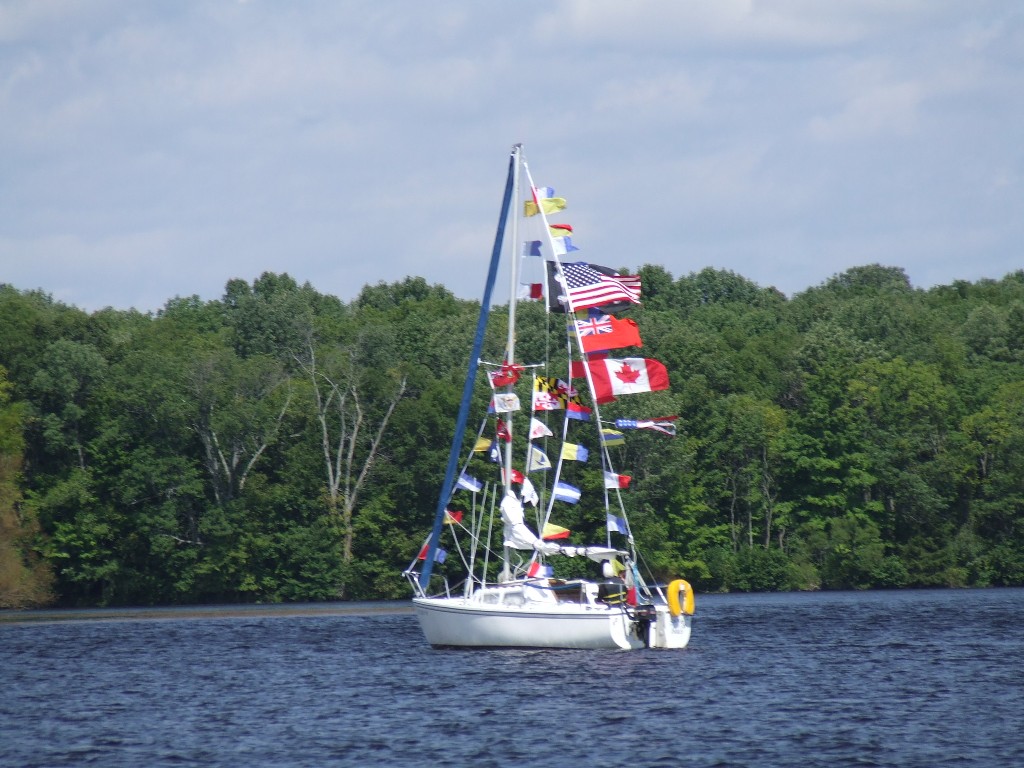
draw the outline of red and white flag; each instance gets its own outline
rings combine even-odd
[[[616,396],[669,389],[669,378],[665,366],[657,360],[646,358],[629,358],[621,359],[606,358],[587,361],[594,387],[595,396],[598,404],[606,404],[614,401]]]
[[[604,484],[606,489],[627,489],[633,477],[627,475],[623,475],[607,471],[604,471]]]
[[[531,418],[529,436],[530,440],[551,436],[553,435],[552,431],[542,422],[536,418]]]

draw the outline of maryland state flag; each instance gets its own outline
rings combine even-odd
[[[577,392],[566,381],[551,377],[538,377],[534,379],[533,411],[545,411],[565,409],[569,402],[578,406],[582,406],[582,402]]]

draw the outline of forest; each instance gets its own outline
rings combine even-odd
[[[175,297],[156,313],[107,309],[89,314],[40,292],[0,284],[0,608],[391,599],[410,596],[403,574],[432,523],[479,305],[419,278],[367,286],[349,304],[282,274],[265,273],[254,280],[231,279],[219,300]],[[655,578],[685,577],[700,592],[1024,585],[1024,274],[918,289],[900,268],[874,265],[853,268],[790,298],[729,271],[707,269],[676,278],[657,265],[642,266],[643,304],[627,312],[643,329],[643,354],[666,364],[672,389],[624,399],[604,409],[609,419],[677,415],[677,435],[631,432],[615,458],[633,477],[626,500],[634,532]],[[540,303],[523,303],[518,311],[539,329],[518,339],[523,361],[543,359],[545,345],[564,344],[565,317],[546,315]],[[573,538],[585,543],[605,521],[583,502],[571,511]],[[494,308],[484,358],[500,360],[508,308]]]

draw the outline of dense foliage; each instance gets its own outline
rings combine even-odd
[[[420,279],[369,286],[349,305],[281,275],[265,274],[252,283],[232,280],[219,301],[175,298],[155,315],[106,310],[89,315],[38,292],[0,287],[0,607],[42,604],[53,599],[71,605],[394,598],[409,593],[401,575],[430,525],[478,306]],[[663,360],[672,377],[672,391],[624,398],[607,409],[606,418],[680,415],[678,438],[633,432],[616,458],[636,477],[627,497],[635,530],[657,577],[686,576],[700,591],[1024,584],[1024,271],[993,280],[914,290],[902,270],[873,265],[850,270],[790,299],[729,272],[708,270],[675,279],[659,266],[642,267],[645,303],[631,312],[642,328],[645,355]],[[584,502],[561,521],[584,540],[604,521]],[[522,360],[535,360],[560,340],[542,332],[521,337]],[[486,354],[500,356],[505,310],[497,308]],[[521,310],[544,323],[538,304]]]

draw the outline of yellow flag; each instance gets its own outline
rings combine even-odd
[[[540,201],[540,206],[545,214],[550,214],[566,209],[566,200],[563,198],[542,198]],[[540,210],[536,202],[529,200],[524,202],[524,215],[528,217],[538,214]]]

